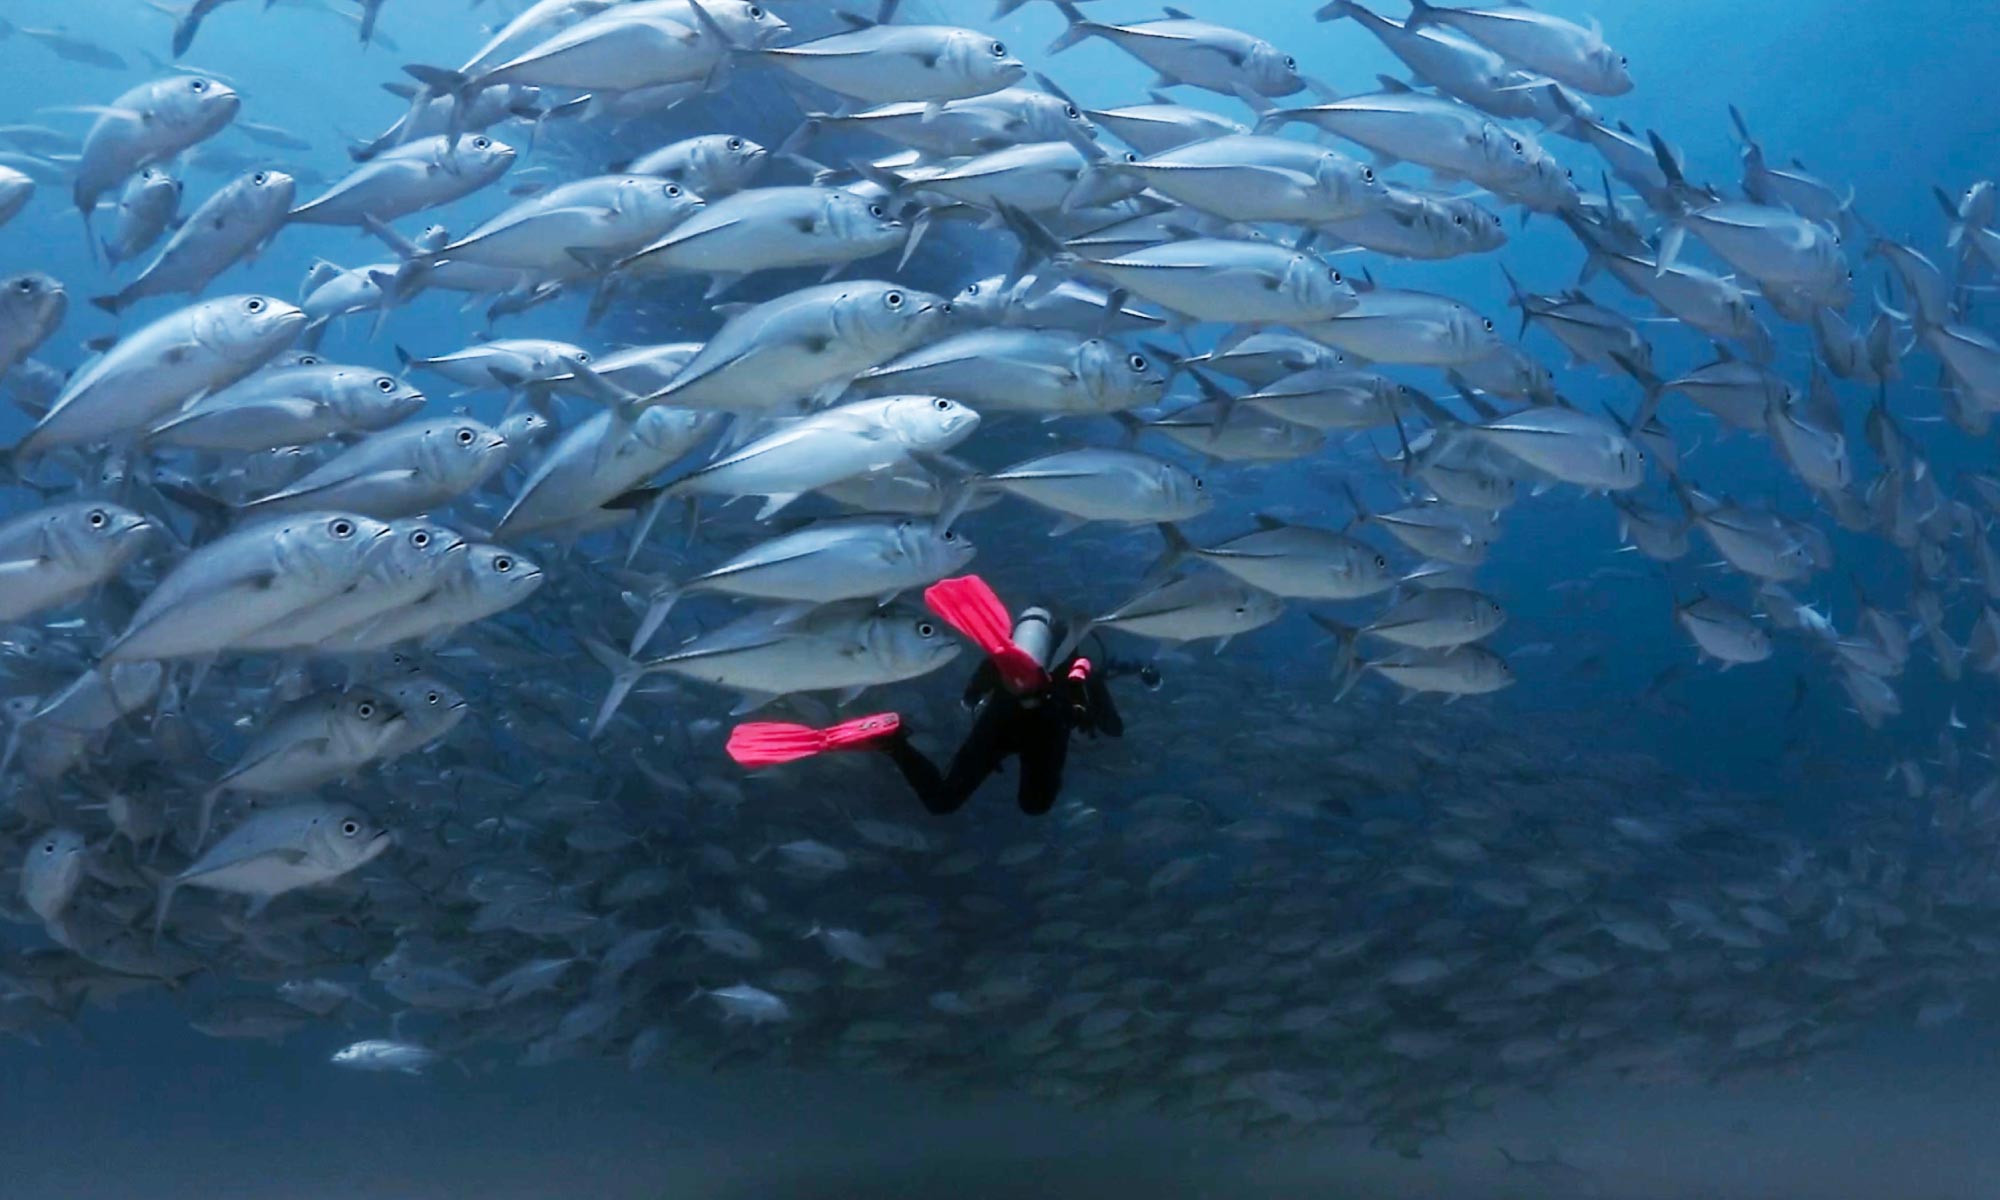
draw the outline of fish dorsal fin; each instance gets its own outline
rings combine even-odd
[[[1253,514],[1253,519],[1261,531],[1274,531],[1289,528],[1289,523],[1268,513],[1260,512]]]
[[[1410,85],[1403,81],[1387,75],[1378,75],[1377,79],[1384,92],[1394,94],[1407,94],[1415,91]]]

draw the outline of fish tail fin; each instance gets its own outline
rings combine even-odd
[[[644,665],[598,639],[585,639],[584,646],[594,659],[612,673],[613,679],[594,719],[590,735],[593,739],[600,735],[632,689],[646,674]]]
[[[1071,0],[1053,0],[1056,7],[1068,23],[1066,30],[1052,41],[1047,48],[1046,53],[1054,55],[1070,48],[1096,33],[1099,27],[1087,19]]]
[[[1664,384],[1660,377],[1647,368],[1621,353],[1612,352],[1611,357],[1643,387],[1645,395],[1631,423],[1631,429],[1643,429],[1657,411],[1664,395]]]
[[[1375,515],[1366,505],[1350,481],[1344,480],[1340,484],[1355,514],[1350,520],[1349,525],[1363,524],[1373,520]]]
[[[171,876],[162,876],[156,882],[156,898],[152,930],[152,939],[155,946],[160,941],[169,917],[172,902],[178,888],[178,882]]]
[[[1357,7],[1351,0],[1333,0],[1315,11],[1315,21],[1324,22],[1352,17]]]
[[[4,780],[19,749],[23,732],[25,728],[25,722],[20,722],[13,725],[9,730],[4,748],[0,748],[0,780]]]
[[[684,589],[669,580],[664,580],[647,596],[647,607],[629,646],[628,653],[635,656],[642,652],[662,625],[676,603],[684,593]]]
[[[1521,309],[1521,318],[1519,331],[1517,337],[1524,336],[1527,331],[1531,317],[1528,295],[1510,270],[1503,264],[1499,267],[1510,290],[1508,305]]]
[[[465,74],[456,70],[422,64],[406,64],[403,71],[436,95],[459,95],[467,91],[471,82]]]
[[[172,57],[177,60],[189,50],[201,24],[202,17],[192,9],[178,17],[171,38]]]
[[[1159,522],[1155,527],[1162,537],[1164,544],[1163,552],[1147,570],[1143,578],[1148,582],[1163,578],[1176,568],[1187,558],[1195,553],[1197,548],[1172,522]]]
[[[92,297],[90,303],[95,307],[115,317],[122,313],[123,303],[120,296],[115,294]]]
[[[1746,148],[1754,148],[1756,144],[1747,127],[1747,123],[1739,108],[1732,103],[1728,107],[1728,112],[1733,126],[1739,138],[1744,144]]]
[[[199,802],[195,840],[193,848],[197,854],[205,844],[212,825],[215,807],[224,790],[220,785],[209,789],[202,795]]]
[[[1339,683],[1333,701],[1338,702],[1346,696],[1359,681],[1361,664],[1358,653],[1359,629],[1319,613],[1308,613],[1309,618],[1330,634],[1337,648],[1332,677]]]
[[[1038,287],[1045,282],[1051,288],[1061,281],[1075,265],[1075,255],[1067,250],[1057,236],[1032,215],[1009,204],[1000,201],[997,206],[1002,219],[1020,242],[1020,253],[1003,285],[1003,290],[1010,287],[1023,276],[1032,272],[1036,274]]]
[[[1437,7],[1425,0],[1411,0],[1411,10],[1404,22],[1404,29],[1413,32],[1428,24],[1435,24],[1437,20]]]
[[[571,371],[575,380],[588,397],[623,419],[630,421],[646,406],[642,397],[617,385],[604,377],[579,357],[565,354],[561,360]]]

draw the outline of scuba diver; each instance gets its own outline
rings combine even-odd
[[[911,744],[898,713],[873,714],[824,728],[773,722],[745,723],[732,731],[727,750],[740,765],[755,768],[841,750],[873,749],[889,757],[928,811],[939,816],[958,811],[1010,755],[1020,757],[1019,807],[1030,816],[1048,813],[1058,797],[1071,736],[1079,730],[1094,736],[1122,737],[1123,725],[1107,685],[1109,678],[1136,673],[1148,687],[1158,687],[1159,674],[1152,666],[1106,659],[1101,666],[1076,653],[1047,609],[1029,607],[1011,622],[1004,605],[980,577],[966,576],[934,583],[924,594],[927,606],[987,654],[966,686],[962,702],[974,710],[973,725],[944,772]]]

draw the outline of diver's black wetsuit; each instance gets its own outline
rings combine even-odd
[[[941,774],[933,763],[911,745],[904,730],[881,744],[930,813],[942,815],[958,811],[1010,754],[1021,757],[1018,803],[1024,814],[1047,814],[1058,797],[1071,734],[1079,729],[1094,736],[1121,737],[1124,728],[1106,683],[1107,676],[1138,668],[1122,663],[1107,663],[1091,671],[1079,682],[1068,677],[1076,658],[1069,658],[1053,673],[1053,682],[1041,692],[1019,697],[1002,685],[1000,675],[990,660],[983,661],[966,688],[963,702],[976,708],[972,729],[953,757],[949,769]]]

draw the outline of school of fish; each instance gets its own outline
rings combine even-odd
[[[1897,758],[1885,794],[1841,799],[1823,834],[1802,836],[1762,799],[1698,790],[1639,754],[1574,752],[1564,724],[1508,718],[1515,666],[1491,641],[1509,615],[1479,576],[1509,512],[1555,491],[1583,497],[1668,581],[1691,666],[1751,672],[1789,641],[1867,729],[1899,721],[1906,671],[1948,687],[2000,673],[2000,474],[1931,466],[1937,441],[1983,438],[2000,403],[2000,342],[1973,310],[2000,270],[1995,183],[1944,190],[1924,248],[1876,231],[1847,189],[1762,146],[1732,109],[1741,148],[1740,179],[1697,181],[1666,135],[1620,124],[1615,99],[1687,64],[1628,62],[1599,29],[1531,8],[1340,0],[1297,8],[1406,67],[1369,94],[1338,95],[1284,48],[1228,27],[1226,5],[1122,18],[1143,5],[1000,0],[996,16],[1057,31],[1048,47],[1010,45],[979,29],[784,0],[473,0],[458,17],[485,42],[463,61],[430,61],[397,0],[314,0],[354,23],[407,112],[352,146],[317,146],[272,123],[221,73],[128,61],[65,30],[0,27],[0,55],[48,52],[123,79],[70,124],[0,126],[0,380],[22,419],[0,462],[0,857],[0,1031],[37,1039],[133,992],[168,998],[213,1037],[321,1037],[332,1067],[395,1073],[596,1056],[645,1067],[766,1061],[1012,1084],[1054,1101],[1181,1113],[1264,1137],[1358,1124],[1406,1156],[1500,1092],[1585,1077],[1706,1078],[1796,1064],[1888,1013],[1940,1025],[1999,976],[2000,727],[1952,712],[1928,759]],[[961,645],[914,598],[976,564],[1012,600],[1050,605],[1097,645],[1166,662],[1164,687],[1126,698],[1128,736],[1081,749],[1062,805],[1035,821],[996,801],[932,820],[865,754],[744,776],[720,752],[728,724],[753,710],[830,721],[865,693],[943,751],[960,731]],[[1101,41],[1158,76],[1152,92],[1087,111],[1060,86],[1066,50]],[[231,282],[300,226],[346,227],[349,261],[318,260],[292,299]],[[76,210],[97,273],[58,281],[3,227],[32,205]],[[1697,480],[1696,447],[1722,436],[1758,445],[1797,485],[1761,498]],[[1408,262],[1486,260],[1517,315],[1395,284]],[[228,67],[227,0],[193,0],[158,48]],[[440,345],[413,314],[442,295],[485,316],[491,336]],[[1566,226],[1571,261],[1509,261],[1511,224]],[[1836,543],[1909,564],[1894,584],[1842,580]],[[1223,651],[1238,637],[1291,647],[1283,669]],[[1259,497],[1278,478],[1321,498],[1275,509]],[[1664,677],[1633,704],[1665,712]]]

